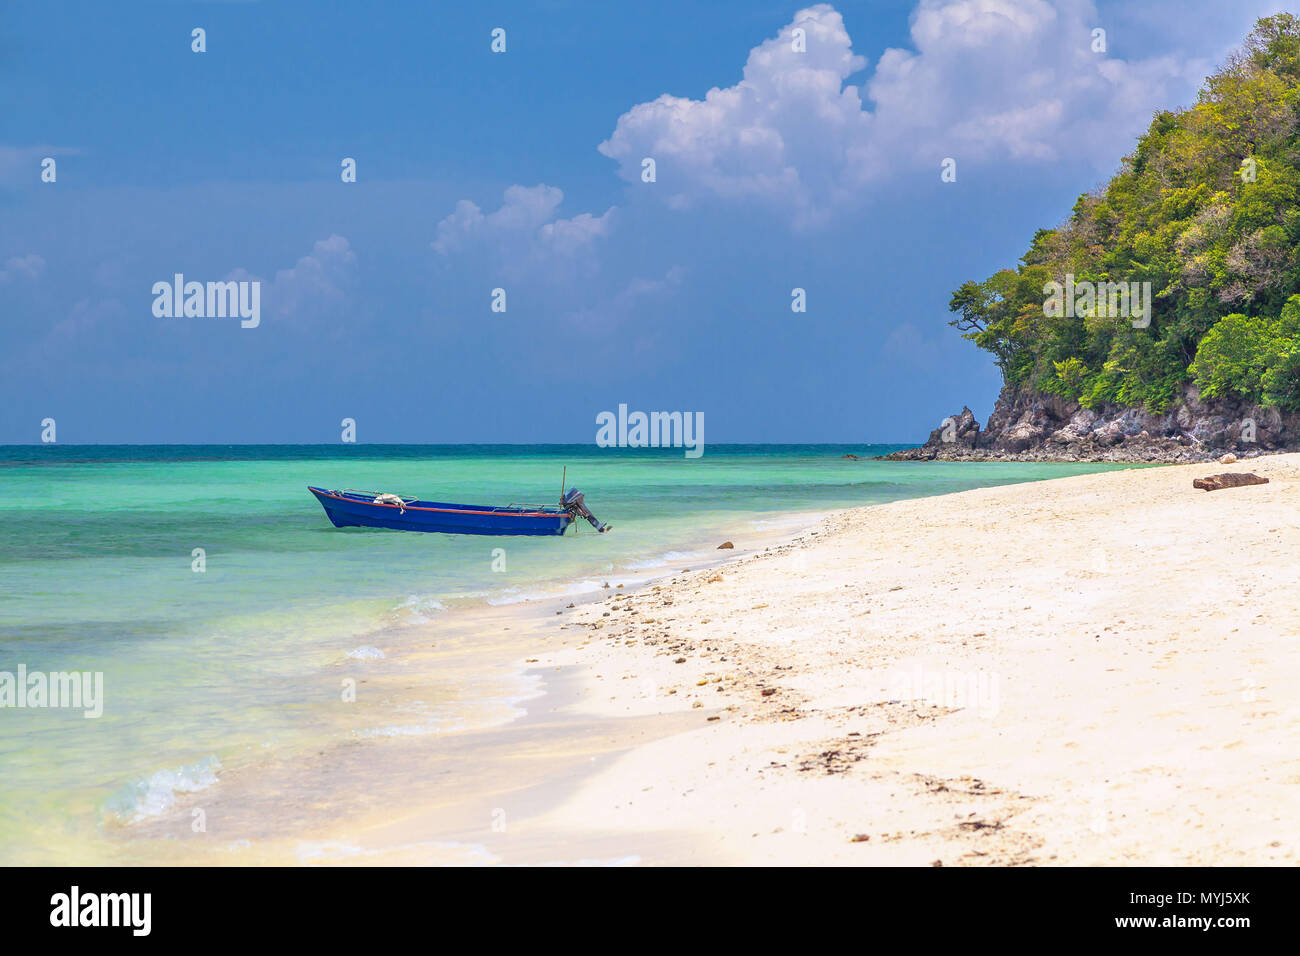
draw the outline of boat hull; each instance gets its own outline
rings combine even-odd
[[[417,500],[403,505],[376,503],[365,496],[326,490],[308,486],[308,490],[317,498],[334,527],[364,527],[451,534],[543,536],[564,534],[573,520],[572,515],[562,510],[480,506],[421,501]]]

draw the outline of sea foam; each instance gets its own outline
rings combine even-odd
[[[393,615],[403,623],[426,623],[434,619],[437,614],[446,610],[446,606],[439,600],[425,596],[414,595],[409,597],[394,609]]]
[[[217,783],[217,772],[221,766],[219,759],[213,754],[194,763],[175,769],[160,770],[125,787],[109,801],[106,809],[124,823],[131,824],[162,815],[174,806],[179,794],[199,792]]]

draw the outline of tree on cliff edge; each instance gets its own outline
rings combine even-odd
[[[1057,228],[1039,230],[1016,269],[1003,269],[982,282],[964,282],[951,296],[952,325],[965,337],[992,354],[1007,384],[1060,395],[1089,407],[1111,402],[1161,411],[1193,382],[1208,396],[1231,395],[1292,410],[1300,409],[1300,118],[1300,18],[1281,14],[1259,20],[1243,45],[1202,87],[1196,103],[1186,110],[1158,112],[1114,177],[1101,189],[1079,197],[1069,218]],[[1072,315],[1048,316],[1044,307],[1047,283],[1064,283],[1069,275],[1077,283],[1151,283],[1150,323],[1144,326],[1082,300]]]

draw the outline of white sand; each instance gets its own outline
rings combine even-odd
[[[390,692],[418,694],[427,667],[502,665],[516,654],[548,692],[527,702],[528,717],[496,726],[420,736],[352,740],[292,760],[223,773],[221,785],[179,801],[174,813],[116,838],[121,862],[243,863],[750,863],[918,865],[1043,864],[1296,864],[1300,807],[1300,454],[1234,464],[1126,470],[900,502],[833,514],[795,540],[756,532],[736,535],[735,560],[568,609],[566,598],[467,612],[455,629],[441,623],[430,661],[413,655]],[[1191,488],[1192,478],[1222,471],[1255,471],[1272,483],[1207,493]],[[207,831],[191,833],[192,806],[206,808]]]
[[[521,828],[567,842],[578,858],[584,845],[647,863],[1080,864],[1295,864],[1300,816],[1300,454],[1237,463],[1131,470],[994,488],[860,509],[832,516],[795,544],[566,613],[536,656],[540,667],[574,665],[584,686],[573,712],[610,718],[684,712],[699,725],[627,750]],[[1255,471],[1272,483],[1207,493],[1191,488],[1192,478],[1223,471]]]

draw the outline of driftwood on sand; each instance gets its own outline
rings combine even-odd
[[[1269,479],[1252,473],[1224,473],[1196,479],[1192,482],[1194,488],[1210,491],[1242,486],[1268,483]]]

